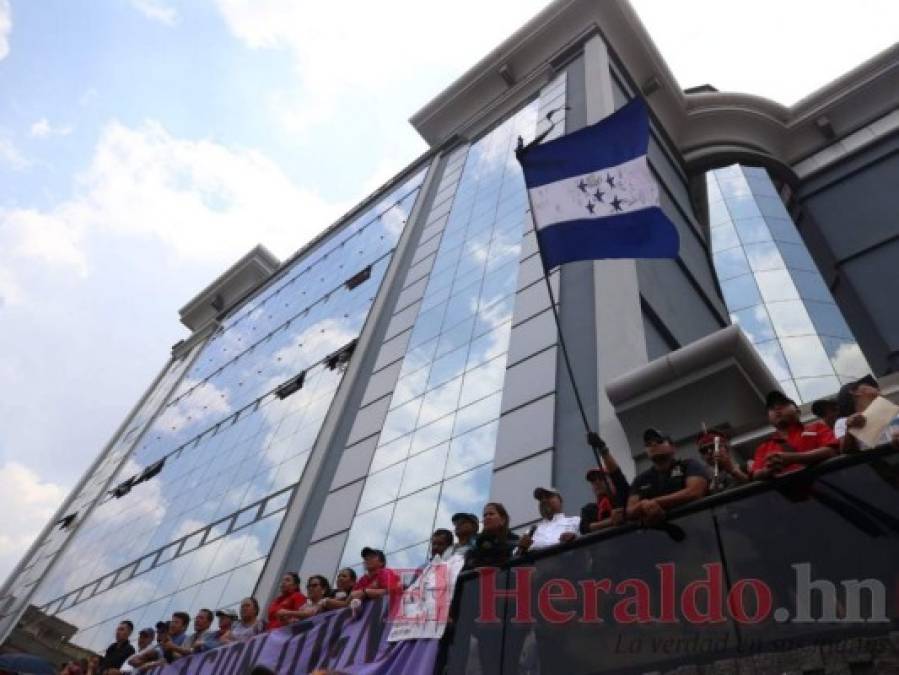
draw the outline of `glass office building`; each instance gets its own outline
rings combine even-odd
[[[214,334],[171,364],[72,507],[79,525],[62,552],[53,543],[67,540],[67,528],[56,528],[4,597],[4,615],[14,616],[25,597],[43,613],[78,627],[75,644],[96,651],[106,646],[117,622],[127,618],[140,627],[185,608],[235,606],[255,589],[294,490],[300,479],[427,173],[424,165],[365,209],[280,270],[274,279],[224,316]],[[446,223],[434,242],[437,253],[395,391],[346,547],[345,562],[356,564],[362,545],[384,547],[397,567],[420,565],[435,520],[442,522],[457,510],[476,510],[487,499],[526,208],[525,186],[513,152],[518,137],[534,138],[539,110],[564,104],[565,77],[560,77],[539,96],[470,146],[457,149],[447,162],[428,217]],[[41,560],[55,563],[46,574]]]
[[[834,394],[841,384],[870,372],[868,364],[766,171],[762,168],[734,165],[709,172],[706,177],[714,264],[732,321],[741,327],[786,392],[798,401],[809,401]]]
[[[799,234],[764,170],[734,165],[731,138],[697,112],[713,94],[685,95],[658,65],[658,53],[624,0],[579,4],[558,0],[414,115],[412,121],[429,150],[285,263],[243,257],[186,306],[191,331],[0,591],[0,641],[19,628],[27,609],[35,630],[62,623],[73,627],[72,643],[95,651],[107,646],[120,619],[148,626],[178,610],[232,607],[249,594],[266,604],[285,570],[332,575],[342,566],[358,566],[362,546],[383,547],[393,568],[413,568],[425,562],[429,535],[456,511],[479,512],[488,499],[504,503],[514,529],[527,529],[538,517],[531,491],[538,485],[557,485],[571,506],[593,500],[583,472],[594,463],[559,349],[558,332],[548,287],[552,289],[586,411],[629,476],[648,461],[641,440],[644,427],[659,425],[686,446],[705,420],[751,434],[765,424],[761,393],[780,384],[802,401],[833,393],[842,381],[867,372],[865,361]],[[581,261],[544,275],[515,148],[551,126],[550,139],[596,122],[639,95],[651,109],[648,163],[659,185],[660,207],[679,230],[680,252],[676,259]],[[733,125],[755,123],[738,110]]]
[[[71,508],[80,525],[48,574],[42,570],[66,537],[66,529],[56,528],[4,597],[4,614],[12,617],[36,580],[40,582],[29,601],[41,611],[78,627],[77,645],[100,650],[118,621],[128,617],[137,625],[150,625],[178,608],[234,606],[254,589],[292,493],[300,477],[344,371],[345,363],[361,330],[426,173],[422,168],[281,270],[273,280],[221,320],[220,328],[204,343],[173,362]],[[299,378],[302,386],[288,396],[278,388]],[[113,476],[106,468],[120,465]]]
[[[359,566],[359,551],[365,544],[383,548],[395,566],[414,569],[425,558],[431,531],[450,522],[452,513],[475,510],[488,500],[500,413],[527,204],[523,176],[513,153],[518,137],[531,138],[534,133],[539,113],[565,105],[565,80],[563,75],[543,91],[540,99],[529,104],[467,148],[460,148],[449,159],[428,218],[433,222],[445,220],[442,231],[435,233],[436,254],[410,333],[405,353],[341,559],[341,565]],[[564,116],[555,116],[557,133],[564,129]]]

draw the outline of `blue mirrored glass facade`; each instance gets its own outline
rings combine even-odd
[[[760,168],[732,165],[706,174],[714,265],[732,321],[740,326],[786,392],[798,401],[808,401],[835,393],[841,384],[869,372],[868,365],[766,171]]]
[[[108,450],[89,474],[66,512],[75,516],[74,524],[78,526],[79,520],[104,493],[107,485],[136,440],[144,431],[193,360],[200,347],[196,346],[187,353],[169,363],[113,442]],[[5,595],[0,601],[0,630],[15,617],[17,612],[54,561],[62,546],[69,540],[71,528],[53,526],[45,537],[39,540]]]
[[[295,486],[300,478],[345,369],[328,358],[351,344],[360,333],[426,174],[422,168],[367,209],[336,229],[277,273],[271,281],[222,320],[216,332],[190,355],[171,366],[102,464],[110,470],[94,475],[79,500],[92,496],[98,501],[43,579],[28,602],[78,628],[74,643],[97,651],[107,644],[117,622],[125,618],[148,625],[180,608],[234,606],[254,589]],[[105,491],[123,485],[164,458],[160,474],[129,487],[118,498]],[[277,395],[276,388],[303,372],[302,388],[283,399]]]
[[[469,146],[458,150],[449,158],[437,195],[427,219],[436,221],[448,214],[423,296],[410,331],[407,347],[339,564],[359,568],[359,552],[364,545],[383,548],[395,568],[415,568],[425,560],[431,531],[450,522],[453,512],[478,512],[489,497],[522,245],[526,224],[527,198],[521,171],[513,152],[519,136],[532,139],[547,111],[565,105],[565,76],[545,87],[538,98]],[[564,130],[564,114],[558,114],[551,138]]]
[[[533,135],[538,110],[536,101],[479,140],[455,161],[464,162],[447,221],[384,423],[347,540],[341,565],[358,565],[360,549],[366,545],[384,548],[396,568],[420,565],[435,521],[444,522],[463,506],[470,510],[485,502],[489,490],[511,322],[526,201],[523,181],[512,150],[519,134]]]

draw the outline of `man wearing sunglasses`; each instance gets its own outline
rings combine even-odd
[[[681,459],[676,457],[676,450],[670,436],[653,428],[644,430],[643,439],[647,455],[652,464],[650,468],[638,475],[630,486],[626,515],[629,520],[636,520],[647,526],[657,526],[665,521],[667,511],[675,507],[698,500],[706,495],[708,488],[708,473],[704,466],[692,458]]]

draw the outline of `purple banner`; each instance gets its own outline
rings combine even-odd
[[[367,603],[358,617],[354,618],[348,609],[329,612],[256,637],[250,640],[180,659],[165,667],[152,670],[152,675],[246,675],[257,665],[269,668],[279,675],[291,675],[316,671],[335,672],[348,675],[417,675],[433,673],[438,651],[438,639],[410,640],[392,643],[387,641],[390,625],[386,615],[386,602],[380,599]]]

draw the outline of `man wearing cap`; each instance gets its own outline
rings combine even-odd
[[[471,549],[473,540],[479,529],[479,519],[475,514],[469,513],[457,513],[452,516],[452,521],[456,538],[456,543],[452,546],[451,555],[458,555],[464,558],[467,551]]]
[[[749,478],[733,459],[730,450],[730,438],[723,430],[713,429],[699,433],[697,440],[697,448],[712,475],[709,486],[709,492],[714,494],[747,482]]]
[[[801,423],[798,408],[794,401],[781,392],[776,390],[769,393],[766,398],[766,407],[770,424],[775,427],[775,432],[770,438],[758,446],[754,455],[752,470],[752,479],[769,479],[820,462],[837,454],[839,443],[832,431],[823,424],[817,423],[806,426]]]
[[[874,400],[880,396],[880,389],[877,380],[870,374],[858,380],[843,385],[839,391],[837,401],[840,417],[834,425],[834,434],[840,440],[842,452],[847,452],[868,449],[867,445],[848,432],[851,429],[864,427],[866,423],[864,412]],[[899,416],[896,416],[884,430],[878,440],[878,444],[892,443],[899,447]]]
[[[154,644],[156,634],[153,628],[148,627],[140,630],[138,634],[137,652],[132,656],[117,670],[113,669],[110,673],[131,673],[136,672],[139,667],[147,663],[160,661],[163,657],[161,652],[158,646]]]
[[[218,631],[208,630],[204,633],[200,643],[194,647],[194,652],[200,652],[212,650],[224,645],[230,641],[230,634],[233,623],[238,619],[237,613],[232,610],[226,609],[219,609],[215,613],[218,623]]]
[[[644,430],[643,438],[647,454],[652,463],[652,467],[638,475],[631,485],[626,515],[631,520],[636,520],[646,525],[654,526],[664,521],[668,510],[703,498],[708,491],[708,475],[706,470],[697,460],[676,458],[674,446],[669,436],[653,428]]]
[[[624,508],[628,498],[629,486],[620,468],[605,443],[597,435],[595,446],[600,454],[603,466],[593,467],[586,472],[585,478],[590,485],[596,500],[582,506],[579,527],[580,533],[585,534],[622,523],[624,519]]]
[[[369,547],[364,547],[361,552],[365,573],[357,581],[350,594],[351,600],[361,600],[378,598],[388,594],[402,593],[402,584],[399,577],[393,570],[386,567],[386,558],[383,551]]]
[[[552,487],[539,487],[534,490],[533,495],[538,502],[538,507],[542,520],[532,527],[530,531],[521,537],[518,544],[518,553],[521,554],[530,550],[536,550],[573,540],[579,531],[580,517],[576,516],[568,517],[562,511],[562,498],[558,490]]]

